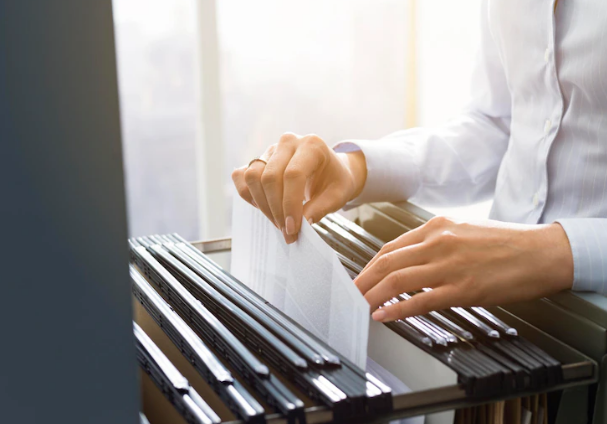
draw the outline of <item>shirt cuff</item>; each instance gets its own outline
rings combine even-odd
[[[406,200],[413,196],[418,191],[420,184],[420,177],[419,166],[415,163],[413,149],[407,149],[403,143],[395,143],[390,140],[350,140],[335,144],[332,148],[338,153],[348,153],[358,151],[362,151],[366,159],[367,176],[365,184],[359,196],[347,203],[347,208],[365,203],[380,202],[394,202]]]
[[[603,218],[571,218],[556,220],[566,232],[572,251],[574,266],[574,279],[572,289],[576,291],[590,291],[607,295],[607,219]]]

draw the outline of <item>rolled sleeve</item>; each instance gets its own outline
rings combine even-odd
[[[562,226],[567,235],[572,251],[574,266],[574,279],[572,289],[576,291],[590,291],[607,295],[607,219],[603,218],[573,218],[569,219],[561,219],[556,221]]]
[[[388,140],[357,140],[345,141],[337,144],[332,148],[339,153],[345,153],[357,151],[362,151],[365,157],[367,170],[367,177],[364,187],[358,197],[349,202],[347,206],[354,206],[362,204],[383,201],[395,202],[409,199],[418,191],[420,184],[420,174],[419,167],[415,160],[414,149],[403,142],[395,143]]]

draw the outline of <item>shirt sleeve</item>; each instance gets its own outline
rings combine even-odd
[[[367,179],[360,196],[350,202],[349,206],[378,201],[398,201],[411,199],[429,206],[452,206],[468,204],[487,199],[493,195],[499,166],[507,148],[510,132],[510,94],[498,49],[493,39],[488,22],[487,1],[483,1],[481,20],[481,43],[474,70],[470,104],[461,115],[445,125],[434,128],[416,128],[397,132],[378,140],[350,140],[336,144],[333,149],[340,152],[362,149],[367,165]]]
[[[574,279],[572,289],[576,291],[590,291],[607,295],[607,218],[569,218],[557,220],[566,232],[572,251],[574,266]]]

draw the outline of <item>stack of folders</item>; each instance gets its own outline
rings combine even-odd
[[[140,366],[184,418],[187,422],[212,424],[221,422],[219,417],[206,403],[190,385],[186,378],[180,373],[164,354],[139,326],[134,322],[134,332],[136,343],[138,361]]]
[[[223,402],[238,418],[251,423],[264,423],[266,413],[280,413],[290,423],[306,423],[303,398],[311,399],[314,403],[330,407],[335,421],[348,422],[366,416],[389,412],[392,408],[392,396],[390,388],[373,376],[356,367],[345,358],[259,297],[209,259],[177,235],[144,237],[130,240],[131,254],[131,274],[133,293],[147,311]],[[198,419],[189,408],[176,407],[190,423],[213,422]],[[175,389],[167,396],[174,405],[184,402],[175,398]],[[284,378],[291,387],[283,383]]]
[[[142,237],[130,240],[132,290],[135,297],[177,348],[235,416],[248,423],[264,423],[268,414],[279,414],[289,423],[306,423],[305,405],[323,405],[331,409],[331,418],[337,422],[362,422],[390,414],[393,407],[392,390],[376,376],[362,370],[270,304],[180,237],[173,235]],[[525,392],[538,392],[562,382],[561,363],[519,335],[516,330],[485,309],[474,307],[445,310],[386,324],[392,330],[456,372],[458,383],[470,398],[487,399]],[[203,401],[141,330],[135,327],[140,365],[188,423],[218,423],[217,414]],[[339,214],[331,214],[313,226],[315,230],[335,250],[349,274],[354,278],[384,243]],[[498,422],[481,420],[481,412],[457,413],[458,422]],[[404,293],[389,303],[405,301],[416,293]]]

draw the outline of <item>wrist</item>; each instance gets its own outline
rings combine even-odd
[[[366,160],[362,151],[354,151],[356,152],[336,153],[348,171],[352,182],[353,189],[348,201],[352,200],[360,195],[365,185],[367,174]]]
[[[557,291],[566,290],[571,288],[573,283],[574,275],[573,266],[574,268],[573,256],[569,240],[563,227],[556,222],[551,224],[541,225],[539,229],[541,236],[539,240],[541,244],[538,248],[545,250],[547,257],[547,264],[550,271],[550,280]]]

